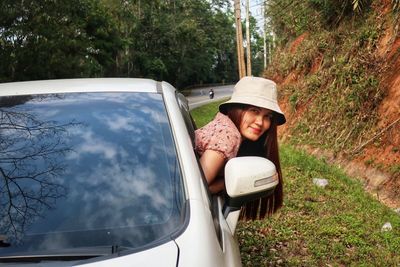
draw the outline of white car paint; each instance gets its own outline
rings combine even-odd
[[[129,254],[124,252],[120,254],[95,258],[89,260],[68,262],[51,262],[22,265],[23,266],[67,266],[71,265],[92,267],[97,266],[187,266],[192,267],[201,266],[232,267],[241,266],[239,247],[234,233],[238,217],[238,212],[231,212],[226,219],[223,214],[223,202],[221,198],[211,197],[205,184],[201,168],[193,148],[192,139],[187,129],[182,112],[182,108],[177,100],[177,92],[174,87],[165,82],[160,83],[152,80],[142,79],[108,78],[104,79],[74,79],[10,83],[0,84],[0,96],[59,93],[80,92],[146,92],[153,93],[162,92],[171,127],[181,170],[186,194],[187,208],[185,224],[181,231],[171,236],[173,240],[165,243],[150,246],[145,250]],[[246,191],[242,191],[240,195],[246,195]]]

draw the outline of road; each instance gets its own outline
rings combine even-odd
[[[232,94],[234,85],[224,85],[226,86],[205,87],[191,90],[189,95],[186,96],[189,102],[189,108],[192,109],[214,101],[217,101],[223,99],[229,98]],[[209,97],[208,93],[211,88],[214,90],[214,97],[213,99],[209,99]]]

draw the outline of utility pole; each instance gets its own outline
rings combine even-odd
[[[269,63],[273,62],[272,61],[272,52],[275,47],[275,33],[272,31],[271,30],[272,41],[269,42]]]
[[[234,0],[235,18],[236,27],[237,51],[238,60],[239,78],[246,76],[246,72],[244,59],[243,42],[242,32],[241,15],[240,4],[240,0]]]
[[[141,13],[140,4],[140,0],[139,0],[138,5],[138,17],[140,21]]]
[[[267,27],[266,14],[266,9],[267,1],[264,2],[263,16],[264,20],[263,21],[264,25],[263,30],[264,44],[264,69],[268,68],[267,67],[267,53],[266,48],[267,50],[266,41],[266,31]]]
[[[246,3],[246,44],[247,62],[247,76],[251,76],[252,75],[251,66],[251,44],[250,33],[249,24],[250,26],[249,17],[249,0],[247,0]]]
[[[264,69],[268,68],[267,67],[267,62],[266,47],[266,28],[264,24],[264,29],[263,33],[264,41],[263,47],[264,49],[263,48],[264,52],[263,50],[264,60]]]

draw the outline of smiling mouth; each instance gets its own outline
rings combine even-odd
[[[251,129],[253,133],[257,134],[261,133],[261,129],[257,128],[250,127],[250,129]]]

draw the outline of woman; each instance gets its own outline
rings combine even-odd
[[[256,77],[243,77],[235,86],[231,99],[219,105],[219,111],[213,121],[196,131],[195,146],[200,156],[200,162],[211,192],[215,194],[224,190],[224,182],[223,173],[226,162],[230,159],[237,156],[259,156],[267,158],[275,164],[279,178],[279,182],[272,196],[261,198],[247,204],[242,210],[242,217],[249,219],[261,219],[275,212],[282,206],[283,196],[282,177],[279,159],[277,137],[277,126],[285,123],[286,119],[278,104],[276,85],[272,80]]]

